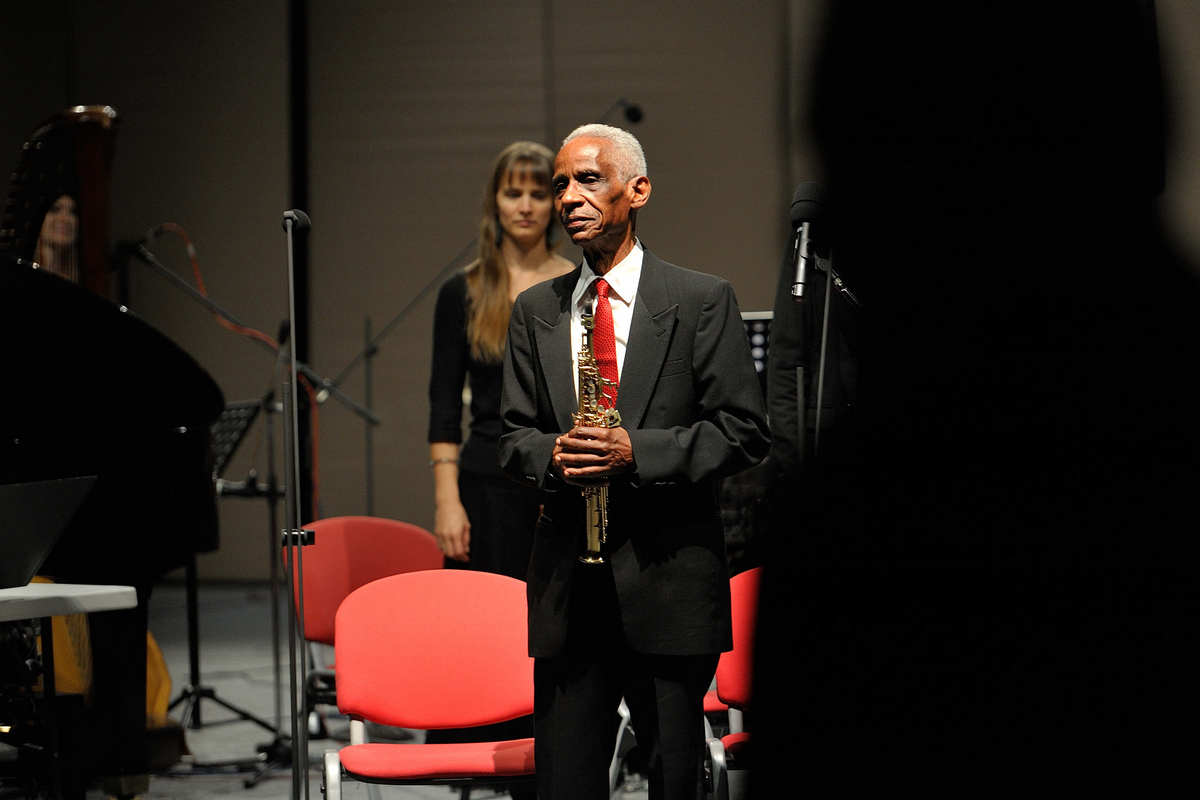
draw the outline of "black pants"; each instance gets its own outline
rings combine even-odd
[[[502,475],[482,475],[462,470],[458,481],[460,497],[471,525],[469,569],[507,575],[525,581],[540,504],[540,492]],[[446,567],[463,568],[463,562],[446,559]]]
[[[718,654],[682,655],[656,655],[633,652],[623,639],[611,570],[607,567],[579,566],[573,580],[568,643],[562,656],[535,659],[535,754],[539,800],[608,800],[608,769],[616,744],[617,708],[623,696],[630,708],[635,736],[648,761],[650,800],[694,800],[701,793],[703,754],[703,699],[715,672]]]

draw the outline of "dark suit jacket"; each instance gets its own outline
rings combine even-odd
[[[769,439],[762,398],[732,288],[725,280],[668,264],[646,250],[616,405],[631,439],[637,471],[612,479],[609,495],[609,532],[606,550],[614,577],[624,634],[630,646],[639,652],[672,655],[715,653],[730,648],[729,596],[723,532],[716,497],[716,479],[752,466],[766,455]],[[528,576],[530,654],[537,657],[559,654],[566,640],[571,579],[583,541],[584,508],[578,487],[568,486],[549,474],[555,435],[569,430],[576,406],[570,331],[570,298],[581,270],[530,288],[518,297],[511,316],[503,384],[500,463],[509,473],[546,491],[545,510],[538,522]]]

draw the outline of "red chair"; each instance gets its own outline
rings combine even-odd
[[[442,553],[433,534],[417,525],[384,518],[361,516],[343,516],[319,520],[304,526],[315,532],[314,543],[303,548],[303,591],[305,636],[307,640],[333,645],[335,615],[342,600],[357,588],[380,578],[411,571],[442,568],[444,562]]]
[[[364,742],[364,722],[414,729],[464,728],[506,721],[533,712],[533,660],[527,653],[525,583],[506,576],[467,570],[434,570],[387,577],[359,588],[343,601],[336,618],[335,652],[338,669],[338,707],[351,718],[351,745],[325,754],[323,792],[327,800],[341,800],[341,784],[344,778],[378,784],[434,784],[468,786],[492,786],[534,779],[534,740],[429,744]]]
[[[710,760],[713,795],[716,800],[729,800],[729,770],[746,769],[748,762],[750,735],[744,728],[744,711],[749,707],[751,700],[752,660],[761,568],[755,568],[734,576],[730,581],[733,649],[721,654],[716,671],[716,693],[721,701],[729,707],[729,733],[722,737],[708,737],[708,755]]]
[[[377,579],[411,571],[437,569],[443,566],[443,555],[432,533],[414,524],[383,518],[362,516],[343,516],[314,521],[305,527],[314,531],[314,543],[302,548],[304,637],[310,644],[310,658],[315,662],[311,644],[334,645],[335,616],[340,603],[354,590]],[[305,713],[311,735],[323,738],[324,726],[314,706],[336,704],[335,674],[330,664],[310,671],[305,689]]]

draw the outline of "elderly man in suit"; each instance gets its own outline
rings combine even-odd
[[[535,662],[535,729],[539,798],[608,798],[608,767],[615,739],[614,713],[623,695],[631,709],[637,741],[649,758],[650,798],[694,798],[700,782],[703,746],[702,698],[712,679],[719,653],[731,647],[728,576],[716,491],[716,479],[755,465],[770,446],[762,399],[733,291],[727,281],[669,264],[643,248],[635,235],[635,219],[652,194],[642,147],[629,132],[603,125],[585,125],[570,133],[557,156],[552,184],[556,214],[586,259],[574,272],[530,288],[517,298],[511,318],[503,382],[501,464],[510,473],[545,490],[544,510],[538,521],[528,575],[529,643]],[[592,340],[596,361],[622,422],[616,427],[573,427],[572,413],[578,410],[576,357],[584,340],[582,317],[590,311],[596,320]],[[580,487],[600,481],[608,484],[608,521],[603,564],[582,564],[585,512]]]

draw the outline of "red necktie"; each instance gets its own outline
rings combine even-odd
[[[617,397],[618,371],[615,333],[609,296],[609,284],[602,278],[595,282],[597,297],[594,310],[594,325],[592,341],[594,356],[602,376],[605,380],[601,402],[602,407],[609,408],[615,407]]]

